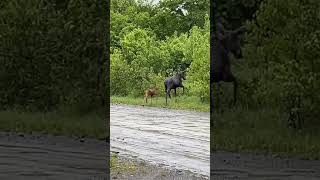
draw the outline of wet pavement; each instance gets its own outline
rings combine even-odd
[[[209,113],[204,113],[137,106],[117,105],[111,105],[111,151],[116,152],[123,156],[144,160],[152,164],[172,168],[175,176],[179,178],[179,169],[190,171],[204,176],[200,177],[206,180],[209,175],[210,164],[209,157],[210,138]],[[0,132],[0,179],[70,179],[89,180],[108,179],[106,173],[107,169],[107,142],[99,140],[72,138],[41,134],[32,135]],[[216,180],[320,180],[320,160],[303,160],[296,158],[286,158],[277,156],[245,153],[214,152],[211,157],[212,162],[210,178]],[[163,178],[161,169],[152,168],[146,177],[141,176],[137,179],[159,179],[159,175]],[[170,177],[166,179],[178,179]]]
[[[9,133],[0,133],[0,179],[12,179],[17,180],[24,179],[31,180],[38,179],[55,180],[59,179],[80,180],[101,180],[108,179],[107,170],[107,150],[106,152],[107,142],[91,139],[78,139],[59,136],[45,135],[41,134],[33,135]]]
[[[149,107],[125,105],[111,105],[110,112],[110,141],[111,151],[119,153],[120,156],[132,157],[156,164],[160,164],[166,167],[177,169],[186,170],[209,177],[210,172],[210,114],[192,111],[176,110]]]
[[[215,180],[320,180],[320,160],[304,160],[296,158],[288,158],[271,155],[244,153],[216,152],[214,152],[211,157],[212,161],[211,174],[211,178]]]
[[[201,113],[189,111],[171,110],[167,109],[138,106],[120,105],[111,105],[111,151],[117,152],[121,155],[142,159],[153,163],[180,169],[187,170],[204,175],[208,177],[210,164],[209,146],[210,138],[210,134],[209,113]],[[210,179],[219,180],[316,180],[320,180],[320,160],[304,160],[297,158],[288,158],[271,155],[256,154],[248,153],[214,152],[211,157],[212,162]]]

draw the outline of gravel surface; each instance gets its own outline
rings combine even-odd
[[[107,179],[107,163],[106,159],[107,155],[106,150],[107,146],[107,142],[91,139],[82,139],[40,134],[33,135],[12,133],[0,133],[0,179],[12,179],[16,180],[25,179],[39,179],[58,180],[63,179],[74,180],[90,180]]]
[[[178,170],[174,169],[166,168],[161,165],[158,165],[147,163],[143,161],[132,160],[127,158],[123,158],[119,158],[120,163],[119,164],[123,163],[127,163],[129,162],[135,164],[135,171],[133,172],[127,171],[125,172],[117,170],[117,168],[111,170],[111,179],[116,180],[208,180],[209,178],[205,176],[197,174],[195,174],[189,171]]]
[[[214,152],[211,157],[212,162],[211,171],[211,178],[215,180],[320,180],[320,160],[304,160],[297,158],[288,158],[271,155],[267,155],[247,153]]]
[[[116,152],[123,157],[131,157],[155,164],[166,166],[173,169],[179,169],[208,177],[210,173],[210,113],[206,113],[193,111],[178,110],[159,108],[138,106],[126,105],[116,105],[112,104],[110,110],[110,126],[111,134],[110,139],[111,151]]]

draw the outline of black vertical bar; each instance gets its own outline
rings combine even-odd
[[[106,116],[107,114],[106,123],[107,138],[106,141],[106,164],[107,178],[108,180],[111,179],[110,174],[110,1],[112,0],[106,0],[106,31],[104,49],[106,54],[105,59],[106,57],[106,74],[105,78],[106,90],[104,93],[106,93],[105,100],[106,98]]]
[[[216,27],[215,22],[215,18],[216,2],[215,0],[211,0],[210,3],[210,99],[211,99],[213,99],[212,94],[213,91],[212,86],[211,87],[213,76],[212,78],[213,72],[212,74],[213,70],[214,54],[214,46],[216,43],[214,42],[215,38],[214,36],[215,36]],[[215,105],[211,102],[214,102],[211,100],[210,107],[210,112],[212,115],[213,111],[213,105]]]
[[[210,3],[210,176],[212,177],[211,173],[213,168],[214,164],[212,156],[212,149],[211,145],[214,143],[213,140],[213,132],[211,128],[215,127],[214,126],[213,112],[214,108],[213,94],[213,85],[212,87],[213,81],[213,72],[214,52],[215,48],[214,47],[216,43],[215,42],[215,34],[216,30],[215,21],[216,1],[217,0],[211,0]]]

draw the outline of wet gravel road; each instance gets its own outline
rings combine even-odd
[[[211,179],[218,180],[320,180],[320,160],[304,160],[297,158],[288,158],[270,155],[255,154],[247,153],[214,152],[211,157],[213,166],[211,168]]]
[[[111,151],[116,152],[121,156],[139,159],[176,170],[187,170],[202,175],[204,179],[209,176],[210,164],[209,144],[210,138],[209,113],[201,113],[189,111],[172,110],[157,108],[120,105],[111,105]],[[91,139],[82,139],[40,134],[32,135],[0,132],[0,179],[13,179],[17,180],[24,179],[69,179],[90,180],[107,179],[106,171],[107,165],[107,142]],[[214,152],[211,157],[212,163],[210,179],[219,180],[320,180],[320,160],[312,161],[295,158],[286,158],[275,156],[244,153]],[[150,168],[149,177],[138,177],[142,180],[162,173],[159,169]]]
[[[134,157],[155,163],[191,171],[208,176],[209,172],[210,162],[209,148],[210,136],[209,114],[189,111],[182,111],[138,106],[116,105],[111,105],[111,151],[119,152],[122,155]],[[212,163],[210,179],[219,180],[320,180],[320,161],[316,160],[312,161],[295,158],[288,158],[270,155],[255,154],[247,153],[214,152],[211,157]]]
[[[6,180],[7,179],[18,180],[22,179],[27,180],[36,180],[40,179],[53,180],[63,179],[76,180],[99,180],[108,179],[106,174],[107,164],[106,158],[107,156],[106,150],[107,146],[106,142],[92,139],[79,139],[48,135],[39,134],[35,135],[8,133],[0,133],[0,179]]]
[[[210,172],[210,114],[192,111],[174,110],[159,108],[124,105],[111,105],[110,112],[110,143],[112,152],[119,152],[120,155],[133,157],[144,160],[151,163],[159,164],[176,169],[186,170],[209,177]]]

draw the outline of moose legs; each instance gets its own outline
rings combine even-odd
[[[212,103],[211,101],[212,106],[216,105],[213,110],[218,112],[220,111],[222,112],[220,97],[222,93],[221,89],[221,85],[220,83],[221,81],[228,82],[232,82],[233,84],[233,103],[231,104],[235,105],[237,101],[237,95],[238,83],[235,77],[234,77],[232,73],[226,73],[228,74],[223,74],[222,79],[223,80],[218,80],[214,82],[217,83],[218,87],[217,86],[217,91],[216,93],[212,92],[211,95],[212,96],[211,99]],[[216,103],[215,105],[214,98],[216,98]],[[212,86],[212,91],[214,91],[213,88]],[[216,94],[215,96],[213,95]]]
[[[166,87],[165,91],[166,95],[166,104],[167,106],[167,102],[168,96],[171,100],[171,96],[170,93],[172,89],[174,90],[174,96],[176,99],[177,95],[176,88],[171,88]],[[183,95],[184,93],[184,88],[185,87],[181,86],[183,89]]]
[[[238,83],[236,79],[234,77],[233,80],[233,86],[234,88],[233,97],[234,95],[233,100],[233,105],[235,105],[237,100],[237,93]]]
[[[165,81],[164,85],[165,87],[166,101],[166,106],[167,104],[167,98],[169,94],[169,98],[171,98],[170,94],[170,90],[171,90],[167,85]]]
[[[171,89],[166,87],[165,91],[166,95],[166,104],[167,106],[167,101],[168,95],[171,100],[171,96],[170,93]]]
[[[182,85],[178,87],[181,87],[183,90],[182,94],[184,95],[184,93],[185,89],[183,85]],[[175,96],[177,96],[176,93],[176,87],[174,90]]]
[[[234,74],[230,73],[226,75],[223,80],[226,82],[233,82],[233,92],[234,90],[233,95],[233,105],[235,105],[237,100],[237,93],[238,83],[236,79],[233,75]]]
[[[293,128],[296,129],[301,130],[304,123],[302,118],[301,115],[301,111],[300,107],[301,103],[301,97],[299,96],[291,96],[293,97],[289,97],[289,103],[290,103],[288,107],[289,114],[288,121],[288,126]]]
[[[174,97],[177,97],[177,94],[176,89],[177,87],[171,87],[173,86],[168,85],[168,87],[165,83],[165,87],[166,99],[166,104],[167,106],[167,101],[168,97],[168,95],[171,100],[171,96],[170,93],[173,88],[174,92]],[[177,86],[180,87],[182,87],[183,89],[183,93],[184,95],[184,86]],[[175,100],[177,100],[176,98]]]
[[[221,93],[221,83],[218,82],[217,84],[216,99],[217,99],[216,102],[216,108],[215,108],[217,112],[222,112],[221,103],[220,99]]]

